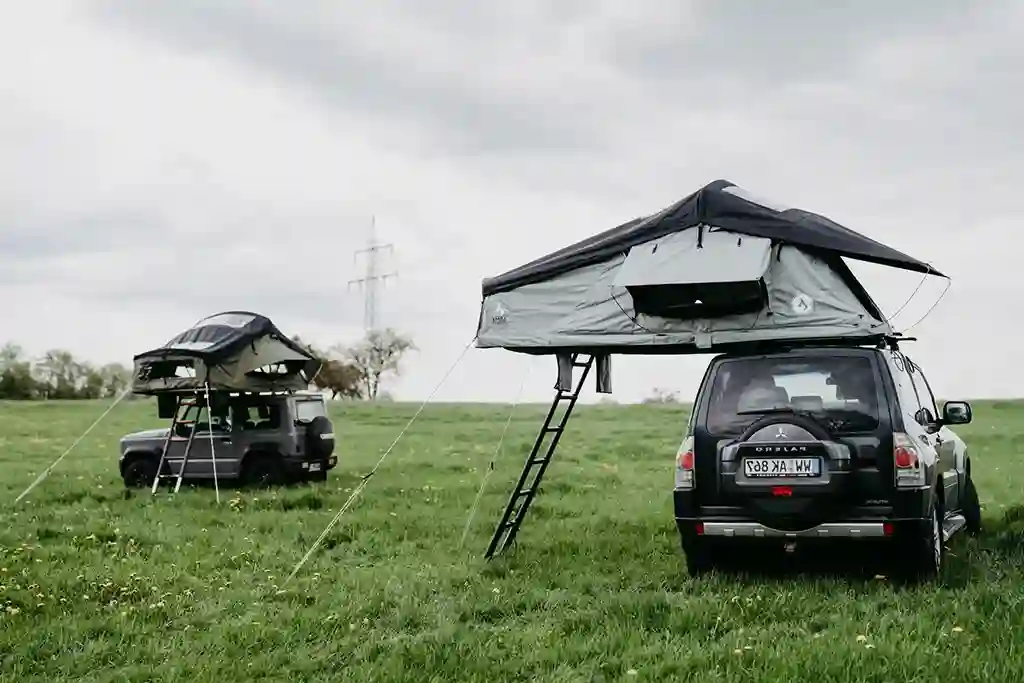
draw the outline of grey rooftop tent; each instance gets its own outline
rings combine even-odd
[[[306,389],[320,367],[320,362],[306,350],[283,334],[268,317],[245,311],[230,311],[207,317],[158,348],[135,356],[131,391],[137,394],[152,395],[174,392],[195,392],[207,388],[214,391],[260,392],[269,391],[290,391]]]
[[[554,399],[485,553],[486,559],[505,551],[514,541],[591,369],[596,366],[598,393],[611,393],[610,358],[612,354],[711,353],[804,342],[855,344],[887,342],[891,349],[897,345],[895,331],[842,258],[846,257],[944,277],[929,265],[813,213],[756,200],[730,181],[716,180],[658,213],[631,221],[483,282],[483,292],[476,343],[479,348],[503,348],[523,353],[556,355],[559,372]]]
[[[483,282],[483,297],[478,325],[477,346],[538,354],[566,352],[609,353],[708,353],[771,341],[874,342],[894,335],[888,321],[841,257],[945,277],[931,266],[814,213],[795,208],[776,207],[754,198],[730,181],[716,180],[658,213],[633,220]]]

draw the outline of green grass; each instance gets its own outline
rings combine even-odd
[[[129,402],[118,406],[26,500],[14,507],[14,498],[102,412],[103,403],[0,404],[0,493],[5,517],[0,532],[0,681],[414,681],[935,681],[1012,681],[1024,670],[1024,547],[1024,462],[1024,402],[978,402],[973,425],[959,430],[969,443],[990,533],[979,539],[955,538],[949,568],[938,587],[908,587],[868,575],[836,575],[811,569],[779,575],[729,573],[695,581],[687,577],[671,514],[672,460],[687,414],[674,406],[586,407],[575,416],[512,554],[487,564],[480,559],[542,416],[543,406],[519,407],[464,548],[458,546],[469,510],[509,412],[506,406],[431,406],[425,410],[314,556],[283,591],[283,580],[416,410],[414,405],[339,406],[335,414],[342,462],[326,485],[253,493],[225,489],[220,507],[211,488],[126,498],[116,470],[116,439],[127,431],[159,425],[153,405]]]

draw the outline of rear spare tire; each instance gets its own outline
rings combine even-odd
[[[306,445],[306,453],[309,458],[326,460],[334,451],[335,443],[333,425],[326,416],[316,416],[306,427],[305,433]]]
[[[737,438],[737,442],[745,442],[749,441],[760,432],[768,427],[779,426],[785,428],[791,426],[804,431],[816,440],[825,442],[833,440],[833,436],[826,427],[818,420],[810,416],[798,413],[783,413],[766,415],[756,420]]]
[[[732,479],[731,501],[740,506],[756,521],[771,528],[787,531],[802,531],[826,522],[842,519],[849,508],[847,478],[847,470],[833,467],[846,461],[843,455],[847,448],[837,443],[826,425],[811,415],[787,412],[761,416],[753,422],[734,440],[727,445],[735,466],[735,472],[723,476]],[[747,477],[742,470],[744,461],[752,459],[783,460],[790,458],[817,460],[821,463],[821,476],[803,477],[767,477],[756,479]],[[776,496],[772,489],[777,486],[790,491],[786,494]],[[825,467],[829,473],[825,479]]]

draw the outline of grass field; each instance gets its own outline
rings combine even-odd
[[[256,493],[225,489],[218,507],[212,489],[126,498],[116,468],[116,439],[125,432],[159,424],[152,404],[121,403],[21,505],[14,498],[104,410],[103,403],[0,404],[0,487],[5,517],[0,532],[0,681],[421,681],[930,681],[1011,682],[1024,670],[1024,519],[1018,518],[1024,498],[1024,402],[977,403],[974,424],[959,430],[969,443],[989,532],[981,539],[955,538],[949,570],[938,587],[902,587],[875,575],[826,573],[815,567],[774,574],[727,573],[696,581],[687,577],[671,514],[672,460],[686,414],[674,406],[584,407],[575,416],[512,554],[487,564],[480,557],[542,417],[543,406],[519,407],[464,547],[458,547],[467,515],[509,412],[505,406],[430,406],[423,412],[316,554],[282,592],[283,580],[417,408],[404,405],[340,406],[335,410],[342,462],[327,484]]]

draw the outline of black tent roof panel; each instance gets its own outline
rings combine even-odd
[[[755,199],[734,183],[721,179],[710,183],[667,208],[650,216],[635,219],[564,248],[483,282],[483,296],[546,280],[572,270],[605,260],[634,246],[679,231],[710,226],[831,254],[927,274],[946,277],[930,265],[839,224],[827,217],[797,208],[773,207],[768,203]]]
[[[248,311],[228,311],[215,314],[201,320],[188,329],[174,337],[161,347],[136,355],[135,359],[151,357],[156,358],[172,355],[177,356],[192,356],[213,362],[232,354],[245,345],[265,336],[271,336],[296,352],[313,359],[311,355],[281,332],[268,317]]]

